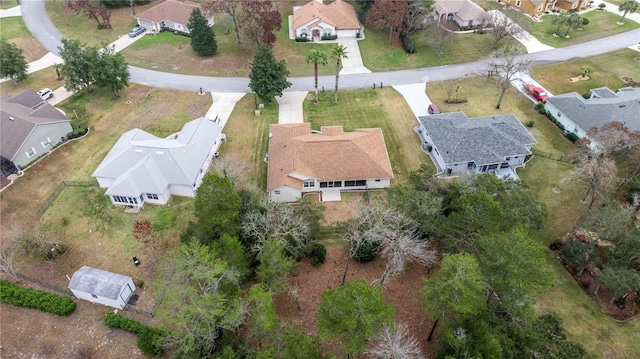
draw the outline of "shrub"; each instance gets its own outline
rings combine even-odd
[[[589,19],[585,17],[584,17],[582,21],[582,25],[585,26],[589,24]]]
[[[137,336],[137,345],[138,347],[144,355],[153,356],[158,356],[162,354],[164,342],[166,335],[166,333],[160,329],[144,326],[141,331]]]
[[[379,242],[363,242],[358,248],[353,257],[356,260],[360,262],[367,262],[373,260],[377,254],[380,244]]]
[[[301,37],[295,37],[295,42],[308,42],[309,40],[308,38],[304,36],[299,36]]]
[[[604,10],[606,8],[606,4],[602,3],[601,2],[598,6],[599,11],[600,10]]]
[[[576,133],[571,132],[569,133],[568,133],[566,137],[572,142],[574,143],[579,140],[579,138]]]
[[[110,327],[113,328],[123,329],[135,334],[139,334],[144,329],[145,325],[135,320],[121,316],[112,312],[108,312],[105,317],[105,324]]]
[[[525,123],[526,127],[527,127],[531,128],[535,126],[535,122],[534,120],[530,120]]]
[[[538,102],[535,106],[537,112],[543,114],[546,112],[545,107],[543,103],[542,102]]]
[[[591,95],[589,92],[586,92],[582,94],[582,97],[585,99],[590,99]]]
[[[11,283],[6,280],[0,280],[0,302],[8,303],[20,307],[32,308],[62,316],[70,315],[75,309],[76,303],[70,298],[31,288],[24,287]]]
[[[314,267],[324,263],[326,258],[326,250],[325,246],[320,243],[316,241],[312,241],[307,244],[306,253],[308,255],[311,257],[311,263]]]
[[[403,47],[406,53],[411,54],[415,53],[415,45],[413,40],[405,36],[401,36]]]
[[[322,37],[321,35],[321,40],[333,40],[337,39],[337,35],[323,35]]]

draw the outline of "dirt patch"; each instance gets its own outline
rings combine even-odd
[[[573,77],[568,80],[571,82],[576,82],[580,81],[589,80],[590,77],[588,76],[579,76],[577,77]]]
[[[553,193],[556,194],[560,194],[561,192],[561,190],[559,188],[555,187],[553,187],[552,190]]]
[[[317,333],[318,327],[318,321],[315,315],[321,299],[322,292],[336,288],[340,286],[346,262],[347,245],[335,245],[327,248],[326,262],[318,267],[313,267],[306,259],[302,262],[289,279],[289,288],[297,291],[299,307],[289,294],[283,293],[278,294],[275,298],[276,309],[279,316],[284,319],[299,323],[306,333]],[[428,354],[433,348],[425,341],[433,322],[427,315],[422,312],[417,290],[422,286],[422,277],[427,274],[426,268],[415,266],[407,269],[404,274],[392,280],[385,282],[383,293],[386,300],[394,305],[396,312],[394,319],[397,323],[405,323],[422,346],[423,353]],[[386,263],[383,258],[379,258],[367,263],[351,261],[346,282],[350,282],[365,279],[367,283],[377,284],[384,271]]]
[[[634,60],[640,62],[640,57],[635,57]]]

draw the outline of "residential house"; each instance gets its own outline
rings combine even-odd
[[[546,0],[502,0],[500,1],[518,10],[531,16],[537,16],[542,15],[546,11],[551,11],[553,7],[552,1]],[[557,0],[553,0],[554,3]]]
[[[68,286],[76,298],[85,300],[119,309],[124,309],[136,289],[131,277],[118,274],[86,266],[84,266],[74,273]]]
[[[323,126],[320,132],[311,130],[311,123],[299,124],[275,124],[270,126],[268,161],[267,188],[270,201],[292,202],[309,193],[318,194],[320,201],[339,201],[341,191],[378,189],[389,187],[391,181],[394,177],[381,128],[357,129],[353,132],[344,132],[342,126]]]
[[[139,129],[133,129],[123,134],[106,156],[92,175],[96,178],[100,187],[107,188],[106,193],[114,204],[141,208],[145,203],[166,204],[171,195],[194,197],[197,189],[213,157],[217,156],[217,149],[222,138],[221,126],[208,119],[201,118],[186,123],[175,139],[157,137]]]
[[[481,27],[487,25],[487,13],[477,4],[470,0],[435,0],[434,13],[431,17],[431,20],[439,19],[440,21],[445,20],[454,21],[459,27]]]
[[[575,10],[573,11],[581,10],[588,7],[590,2],[590,0],[555,0],[555,8],[561,10],[569,11],[570,10]]]
[[[581,95],[575,92],[549,97],[544,108],[568,131],[573,132],[579,138],[587,137],[587,132],[594,127],[599,128],[606,124],[613,122],[622,122],[630,131],[640,132],[640,89],[629,87],[621,88],[616,92],[606,87],[591,89],[590,99],[586,99]]]
[[[65,114],[45,101],[33,91],[26,90],[12,97],[1,99],[0,142],[0,155],[2,159],[2,180],[18,168],[22,168],[52,150],[54,146],[63,141],[72,130],[71,121]]]
[[[293,12],[292,21],[293,37],[319,37],[329,35],[336,35],[341,38],[354,38],[359,36],[361,30],[361,26],[354,8],[350,4],[343,0],[336,0],[329,4],[324,4],[322,0],[313,0],[303,6],[298,7],[294,7]]]
[[[459,175],[463,173],[495,173],[503,178],[517,178],[515,168],[524,165],[525,157],[531,154],[531,147],[537,142],[513,114],[469,118],[462,112],[453,112],[419,117],[420,123],[418,133],[422,140],[422,149],[430,155],[441,175],[452,176]]]
[[[136,15],[138,25],[156,33],[165,30],[175,31],[187,35],[191,33],[187,27],[192,11],[197,8],[202,11],[201,6],[195,2],[172,0],[167,0],[141,13]],[[213,27],[214,21],[213,16],[209,16],[208,21],[209,25]]]

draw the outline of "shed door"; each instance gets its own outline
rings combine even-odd
[[[128,283],[121,293],[121,297],[124,302],[126,303],[131,295],[132,294],[132,290],[129,284]]]

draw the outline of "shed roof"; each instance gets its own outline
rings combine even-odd
[[[453,112],[427,116],[420,116],[419,120],[427,132],[446,164],[474,162],[478,165],[492,164],[504,162],[506,157],[530,154],[529,146],[537,143],[516,117],[512,114],[471,118],[467,118],[463,112]]]
[[[0,155],[11,160],[15,158],[17,152],[36,126],[40,125],[65,122],[70,124],[70,120],[60,111],[40,98],[37,94],[30,90],[26,90],[10,98],[2,98],[0,109],[0,129],[2,133],[0,137]]]
[[[318,19],[334,26],[336,30],[355,29],[360,29],[360,24],[356,13],[353,6],[342,0],[337,0],[329,4],[325,4],[315,0],[313,0],[308,3],[294,10],[292,22],[294,28],[298,28],[314,19]]]
[[[630,130],[636,132],[640,132],[640,89],[626,87],[614,92],[606,88],[600,88],[592,90],[595,95],[600,97],[594,97],[587,99],[575,92],[549,97],[546,102],[552,105],[560,111],[583,130],[588,131],[593,127],[599,128],[608,123],[615,122],[621,122]]]
[[[170,21],[185,25],[189,22],[190,15],[195,8],[198,8],[202,10],[199,4],[193,2],[187,1],[184,2],[175,0],[167,0],[137,15],[137,18],[150,21],[157,23],[163,21]]]
[[[271,125],[270,130],[268,180],[267,186],[269,191],[285,184],[302,189],[302,182],[289,174],[296,173],[320,180],[349,180],[375,178],[384,179],[394,178],[381,128],[363,129],[357,129],[353,132],[343,132],[342,126],[329,126],[321,127],[321,134],[311,133],[311,123],[285,124]]]
[[[117,300],[123,288],[132,278],[130,277],[98,269],[87,266],[83,266],[73,274],[72,278],[68,286],[70,289],[92,294],[97,296],[114,300]]]

